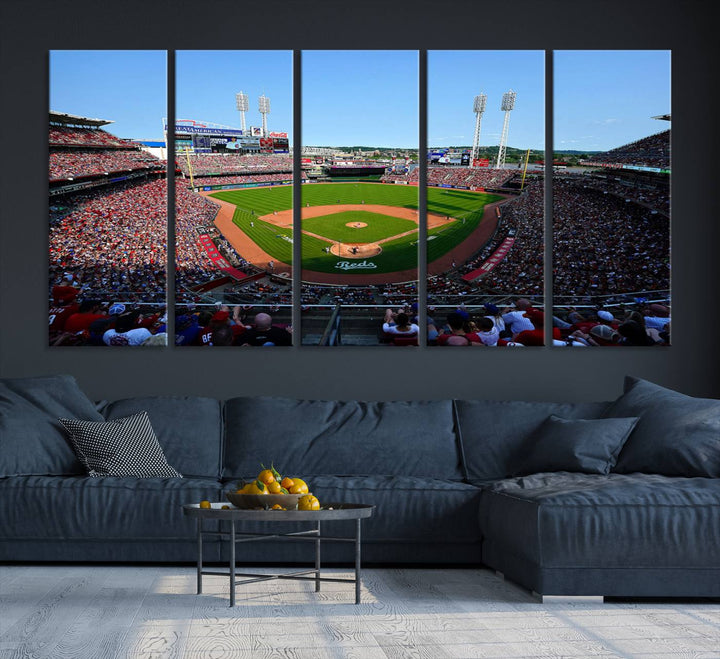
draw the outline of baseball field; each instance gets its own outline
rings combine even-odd
[[[352,269],[353,258],[371,265],[373,274],[391,273],[414,270],[417,266],[418,218],[418,187],[412,186],[359,183],[304,184],[301,191],[302,219],[302,270],[323,273],[338,273],[338,258],[350,264],[343,274],[368,275],[368,269]],[[234,205],[232,221],[245,236],[277,263],[291,265],[293,245],[292,230],[292,185],[211,192],[210,197]],[[451,189],[428,188],[428,264],[441,258],[466,241],[481,224],[486,205],[502,200],[500,195]]]

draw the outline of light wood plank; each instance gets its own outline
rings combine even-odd
[[[355,606],[353,584],[324,583],[316,594],[313,583],[275,580],[237,587],[237,606],[230,609],[228,578],[206,576],[203,595],[195,595],[195,569],[188,567],[76,566],[16,566],[3,575],[0,611],[4,632],[0,634],[0,659],[27,657],[71,659],[266,659],[360,659],[474,657],[631,657],[718,659],[720,644],[720,601],[694,602],[572,601],[541,604],[522,589],[487,570],[373,569],[363,571],[363,604]],[[322,572],[329,576],[351,577],[351,570],[333,568]]]
[[[87,608],[87,603],[95,597],[102,587],[102,579],[93,578],[96,574],[78,578],[70,576],[59,580],[38,602],[31,612],[16,621],[2,636],[2,649],[15,650],[19,656],[30,656],[36,659],[55,656],[56,648],[62,635]]]

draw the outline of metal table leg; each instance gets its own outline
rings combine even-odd
[[[321,524],[319,520],[317,523],[317,538],[315,542],[315,576],[316,574],[315,583],[315,591],[319,593],[321,584],[320,580],[321,558],[320,559],[321,549],[321,542],[320,538],[321,528],[320,529]]]
[[[229,568],[230,578],[230,608],[235,606],[235,546],[236,542],[235,535],[235,521],[231,519],[230,522],[230,564]]]
[[[361,592],[361,520],[359,517],[356,521],[355,555],[355,604],[360,604]]]
[[[202,518],[198,516],[197,523],[197,550],[198,554],[197,563],[197,594],[202,594],[202,568],[203,562],[202,549],[203,545],[202,530]]]

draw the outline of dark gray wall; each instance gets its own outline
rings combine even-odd
[[[335,398],[391,399],[461,397],[591,400],[612,398],[620,393],[624,374],[633,374],[694,395],[720,396],[720,354],[716,328],[720,327],[720,306],[717,302],[720,267],[716,258],[720,216],[713,168],[718,142],[712,99],[717,73],[718,42],[704,2],[606,0],[599,2],[516,0],[510,3],[448,0],[443,2],[369,1],[189,1],[58,2],[54,0],[4,0],[1,7],[2,142],[2,192],[0,234],[0,376],[13,377],[55,373],[73,373],[87,392],[95,398],[155,393],[200,394],[222,397],[253,394]],[[230,49],[237,48],[392,48],[673,49],[673,70],[673,347],[667,349],[581,350],[542,349],[465,351],[377,348],[258,350],[135,350],[51,349],[46,346],[47,152],[47,51],[62,48]]]

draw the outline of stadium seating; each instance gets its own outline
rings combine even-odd
[[[94,147],[117,147],[121,148],[136,147],[137,145],[117,137],[101,129],[81,128],[51,125],[49,128],[49,142],[50,146],[65,146],[72,145]]]
[[[130,171],[146,169],[152,169],[161,170],[165,168],[164,164],[149,153],[134,148],[134,150],[49,151],[49,177],[50,181],[92,176],[123,171]]]
[[[190,166],[194,175],[199,176],[215,174],[252,174],[260,172],[275,172],[279,171],[292,172],[293,165],[291,156],[280,154],[252,154],[248,155],[232,154],[194,154],[189,156]],[[177,162],[179,169],[188,176],[190,172],[186,155],[178,155]]]
[[[670,129],[596,155],[592,155],[588,160],[594,163],[622,164],[666,169],[670,168]]]
[[[460,186],[468,188],[478,188],[501,187],[514,176],[515,171],[506,169],[459,167],[447,167],[443,166],[437,167],[429,166],[427,172],[427,180],[429,186]],[[385,173],[381,179],[386,182],[394,182],[400,180],[405,180],[409,183],[419,183],[419,168],[415,168],[407,174]]]

